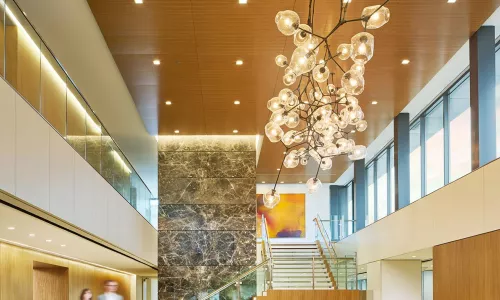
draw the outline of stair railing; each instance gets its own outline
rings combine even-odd
[[[337,255],[332,242],[321,220],[318,215],[314,220],[314,221],[316,225],[316,230],[320,235],[329,253],[330,257],[334,259],[337,258]],[[317,240],[321,242],[318,238],[317,236]]]

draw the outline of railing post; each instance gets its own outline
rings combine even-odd
[[[313,255],[312,257],[312,282],[313,280],[312,285],[314,291],[315,288],[315,260]]]

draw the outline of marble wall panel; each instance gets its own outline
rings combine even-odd
[[[248,267],[232,266],[160,266],[159,273],[163,275],[159,279],[159,299],[165,300],[176,299],[197,299],[205,295],[223,285],[243,271]],[[231,288],[224,292],[219,299],[236,299],[223,296],[229,294],[235,289]]]
[[[255,177],[256,173],[255,156],[255,152],[159,152],[159,178],[173,177],[176,178],[189,178],[193,177],[202,178],[246,178]]]
[[[256,237],[255,230],[251,231],[159,231],[159,265],[180,266],[210,266],[233,265],[247,266],[254,265],[256,261]]]
[[[191,204],[187,205],[183,204],[163,204],[159,206],[158,230],[184,231],[203,230],[243,230],[247,231],[256,229],[256,204],[254,199],[254,204],[246,204],[236,205],[232,204],[226,205],[203,205]]]
[[[255,178],[185,178],[159,177],[159,198],[160,204],[250,204],[255,203],[256,191],[256,187]]]
[[[255,154],[256,146],[256,140],[255,136],[249,136],[245,137],[237,136],[194,136],[190,138],[185,136],[160,136],[158,139],[158,151],[161,152],[165,151],[176,152],[201,152],[205,151],[228,152],[237,152],[250,151]]]

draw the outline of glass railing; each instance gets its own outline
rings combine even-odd
[[[339,241],[347,237],[353,233],[355,229],[356,224],[356,220],[346,220],[343,216],[339,216],[333,215],[331,220],[320,220],[324,227],[330,234],[331,240],[335,242]]]
[[[77,152],[147,220],[152,224],[151,213],[151,204],[152,194],[132,166],[91,108],[72,80],[31,24],[15,1],[9,0],[0,0],[0,31],[3,36],[0,40],[0,77],[4,78]]]
[[[271,277],[271,272],[269,268],[269,260],[265,260],[256,266],[241,274],[216,290],[198,293],[198,299],[203,300],[236,299],[234,300],[247,299],[253,299],[258,296],[265,296],[265,294],[270,289]]]

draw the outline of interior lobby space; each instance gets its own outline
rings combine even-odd
[[[0,0],[0,300],[441,300],[500,300],[500,235],[500,61],[500,0],[5,0]]]

